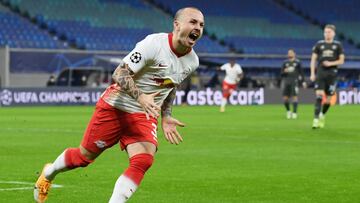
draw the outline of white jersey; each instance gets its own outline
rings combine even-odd
[[[238,80],[238,75],[242,73],[243,73],[241,66],[239,64],[235,63],[232,67],[230,63],[226,63],[220,67],[221,70],[225,70],[226,74],[224,81],[229,84],[237,84]]]
[[[148,94],[159,92],[161,93],[154,98],[155,103],[160,106],[172,90],[178,85],[199,66],[199,60],[194,50],[190,49],[189,52],[184,55],[179,55],[173,47],[172,42],[172,33],[160,33],[149,35],[143,40],[136,44],[136,46],[123,60],[135,74],[134,78],[133,78],[136,85],[143,93]],[[102,97],[107,103],[123,111],[131,113],[138,112],[144,112],[139,103],[133,98],[125,92],[121,90],[118,84],[113,84],[107,88]]]

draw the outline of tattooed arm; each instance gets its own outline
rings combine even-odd
[[[171,116],[172,114],[172,106],[173,102],[176,97],[176,89],[174,88],[169,94],[166,99],[165,99],[161,108],[162,120],[162,127],[166,140],[172,144],[178,144],[183,141],[182,137],[179,133],[176,128],[178,126],[183,127],[186,125]]]
[[[165,100],[164,101],[162,106],[161,107],[161,113],[162,117],[171,117],[172,113],[172,106],[174,99],[175,101],[176,95],[176,89],[174,88],[169,94]]]
[[[120,88],[136,100],[138,100],[141,94],[143,94],[141,90],[136,86],[134,80],[133,81],[134,72],[129,68],[127,64],[124,63],[123,65],[119,65],[114,72],[112,76],[113,80],[120,86]]]
[[[113,80],[120,86],[120,88],[137,101],[138,101],[142,108],[144,109],[147,119],[149,119],[149,116],[156,118],[159,116],[160,107],[154,103],[154,97],[158,95],[158,92],[151,94],[144,94],[136,85],[133,79],[134,75],[135,75],[133,71],[129,68],[127,64],[124,63],[123,65],[119,65],[114,72],[112,76]]]

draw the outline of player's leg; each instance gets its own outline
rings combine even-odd
[[[331,104],[331,100],[332,96],[330,95],[326,95],[326,100],[323,105],[322,108],[322,114],[325,115],[328,111],[331,105],[330,102]]]
[[[224,95],[223,93],[223,97],[221,101],[220,112],[225,112],[225,108],[227,104],[228,96],[224,96]]]
[[[222,88],[223,96],[221,101],[220,112],[224,112],[225,111],[225,107],[227,103],[228,98],[230,95],[230,88],[228,84],[224,81],[223,80]]]
[[[325,114],[328,110],[330,106],[330,104],[331,96],[326,96],[324,100],[325,100],[322,105],[322,110],[319,115],[319,128],[324,128],[325,126]]]
[[[68,148],[62,153],[61,153],[53,163],[49,163],[45,165],[35,185],[34,192],[34,199],[38,202],[43,202],[46,200],[53,180],[58,173],[68,171],[74,169],[78,167],[85,167],[89,164],[93,162],[94,160],[101,152],[97,153],[93,153],[85,149],[85,148],[81,146],[78,148]]]
[[[156,151],[156,147],[153,143],[147,142],[136,142],[138,143],[129,144],[126,148],[129,158],[129,167],[125,171],[117,180],[114,187],[113,193],[108,203],[122,203],[128,200],[131,196],[138,188],[146,172],[152,165],[154,160],[154,156]]]
[[[293,107],[292,118],[295,119],[297,118],[297,114],[298,102],[298,96],[297,96],[299,92],[299,89],[297,85],[295,84],[293,84],[292,89],[292,101]]]
[[[297,118],[298,101],[298,96],[293,96],[292,99],[293,107],[292,118],[295,119]]]
[[[331,105],[331,103],[332,95],[326,95],[326,100],[323,105],[322,108],[322,114],[325,115],[328,111]]]
[[[327,95],[326,100],[323,106],[322,110],[322,114],[325,115],[329,109],[331,105],[331,99],[334,94],[335,94],[336,90],[336,76],[334,75],[329,75],[327,79],[327,82],[325,91],[326,95]]]
[[[122,128],[120,125],[121,120],[116,109],[107,104],[102,100],[98,102],[97,106],[84,134],[80,147],[76,148],[67,148],[59,155],[53,163],[46,164],[39,178],[35,185],[34,192],[34,197],[37,202],[44,202],[46,199],[52,182],[57,174],[80,167],[85,167],[94,161],[96,157],[100,155],[103,151],[117,143],[120,139],[118,135]]]
[[[290,88],[288,84],[286,84],[284,85],[283,94],[283,101],[286,111],[286,118],[289,119],[291,118],[290,103],[289,99],[290,97]]]
[[[325,94],[323,90],[316,90],[315,94],[316,96],[315,109],[314,114],[314,118],[319,118],[320,113],[322,108],[322,101],[324,94]]]
[[[59,155],[55,161],[51,164],[48,164],[46,168],[45,166],[44,172],[45,178],[50,181],[52,181],[58,173],[63,172],[74,169],[80,167],[85,167],[91,163],[100,155],[102,151],[98,152],[91,152],[86,149],[82,146],[81,145],[77,148],[67,148],[63,153]]]
[[[314,115],[313,126],[312,126],[315,130],[315,128],[319,128],[319,118],[322,106],[322,101],[324,93],[324,90],[320,90],[320,89],[315,91],[316,98],[315,105]]]
[[[325,81],[321,75],[318,75],[315,82],[315,92],[316,98],[314,107],[314,116],[312,128],[314,129],[319,128],[319,117],[321,112],[322,106],[322,100],[325,93],[324,88],[325,90]]]
[[[157,149],[157,120],[152,117],[148,120],[145,115],[146,114],[130,114],[127,118],[127,122],[130,124],[124,133],[120,136],[120,143],[121,149],[126,149],[129,156],[129,167],[125,171],[118,179],[115,184],[114,190],[110,200],[111,203],[120,203],[124,202],[135,192],[143,178],[146,171],[150,168],[152,164],[154,159],[154,155]]]
[[[290,104],[289,97],[287,96],[283,96],[283,100],[286,111],[286,118],[289,119],[291,118]]]
[[[331,99],[334,94],[335,94],[336,88],[336,76],[334,75],[329,75],[326,82],[325,93],[326,94],[325,101],[322,106],[322,110],[319,117],[319,127],[321,128],[325,127],[325,115],[328,111],[331,105]]]

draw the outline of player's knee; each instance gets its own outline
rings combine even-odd
[[[136,168],[137,169],[144,173],[151,167],[154,161],[154,159],[153,155],[147,153],[143,153],[141,154],[137,154],[130,158],[130,167]]]
[[[65,153],[65,161],[67,168],[71,169],[74,168],[81,167],[85,167],[94,161],[92,160],[91,160],[86,157],[81,153],[79,148],[68,148]]]
[[[97,155],[98,157],[101,153],[102,152],[96,153],[94,153],[87,150],[87,149],[80,145],[80,153],[84,156],[89,160],[93,160],[97,158]]]
[[[320,102],[323,98],[324,97],[320,94],[317,94],[316,96],[316,100],[320,100]]]
[[[316,90],[315,93],[317,95],[321,95],[322,97],[325,93],[324,90]]]

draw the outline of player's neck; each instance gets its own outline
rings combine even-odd
[[[182,55],[186,54],[188,52],[189,48],[182,45],[181,44],[178,40],[173,39],[173,44],[174,48],[176,51],[178,53]]]
[[[169,39],[172,41],[169,41],[171,47],[175,53],[176,55],[181,56],[186,55],[191,49],[191,48],[183,46],[178,38],[175,34],[171,33],[169,35]]]
[[[325,43],[333,43],[334,39],[325,39]]]

